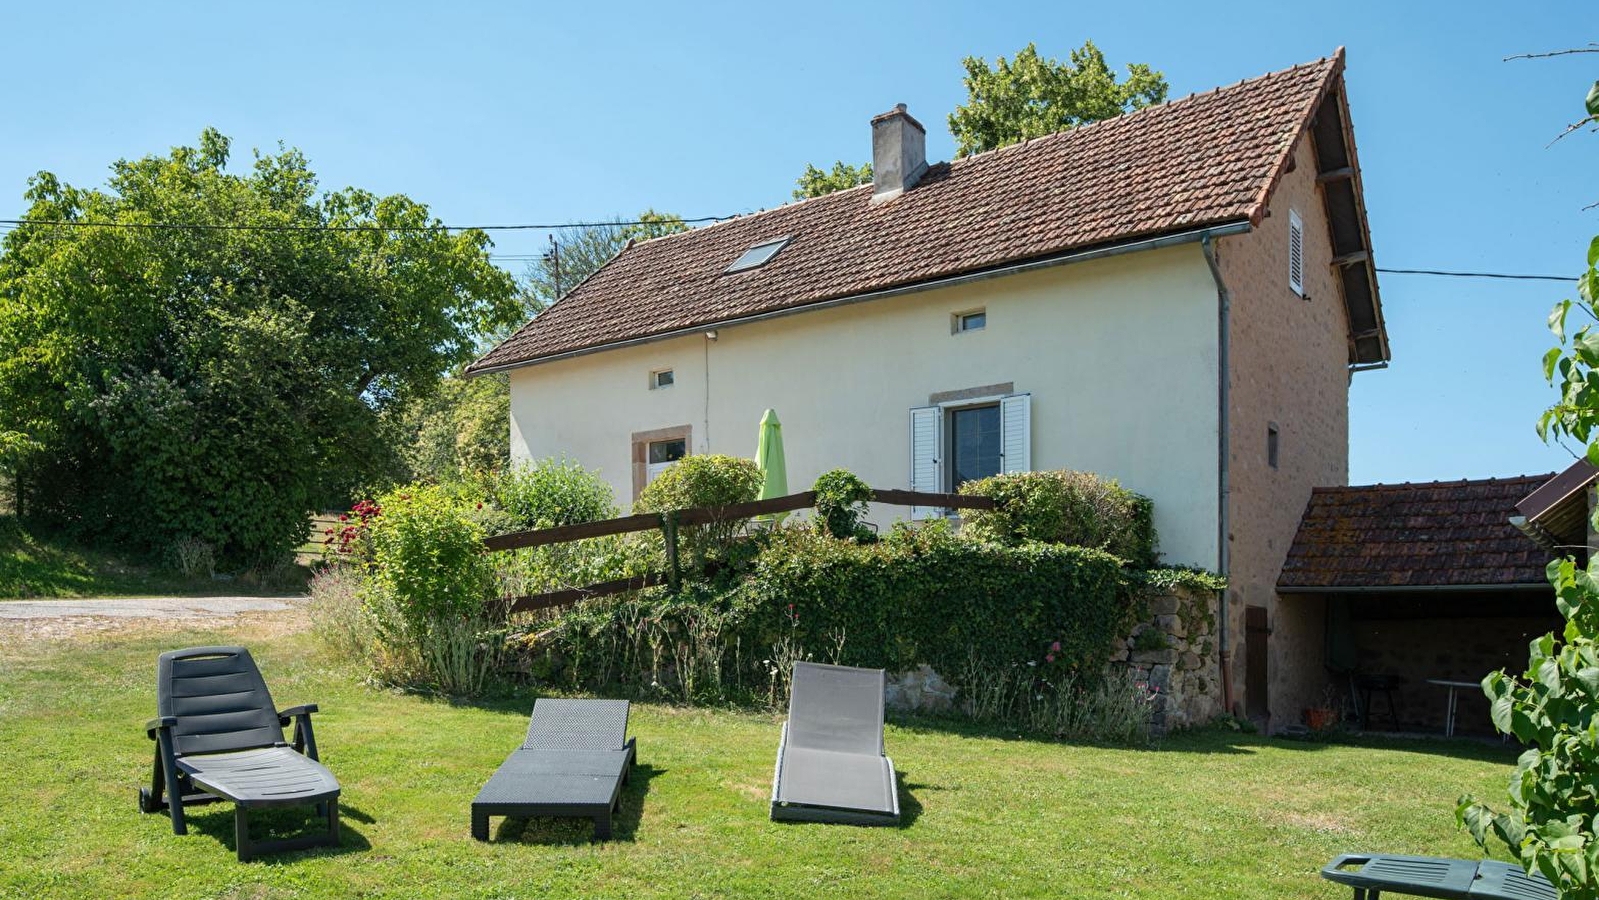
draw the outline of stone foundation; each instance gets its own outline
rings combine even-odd
[[[1172,592],[1149,599],[1146,619],[1134,627],[1126,638],[1115,642],[1110,664],[1113,673],[1125,673],[1151,690],[1154,705],[1153,730],[1157,733],[1206,724],[1223,712],[1218,646],[1216,636],[1218,599],[1215,593],[1178,588]]]
[[[1179,590],[1149,599],[1147,617],[1112,646],[1110,674],[1127,676],[1150,688],[1154,704],[1153,730],[1158,734],[1181,728],[1205,724],[1222,713],[1222,690],[1215,634],[1218,600],[1214,593]],[[955,707],[957,689],[924,663],[913,670],[888,676],[885,694],[886,705],[893,709],[928,712],[947,712]]]

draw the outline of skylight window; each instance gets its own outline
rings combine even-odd
[[[725,270],[725,275],[757,268],[765,264],[790,242],[790,237],[786,236],[757,245],[747,250]]]

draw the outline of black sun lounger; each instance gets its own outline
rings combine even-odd
[[[1343,854],[1320,870],[1323,878],[1352,887],[1354,900],[1376,900],[1384,893],[1455,900],[1556,900],[1557,894],[1552,885],[1540,875],[1529,876],[1519,865],[1498,861],[1409,856]]]
[[[472,804],[472,836],[479,840],[489,840],[489,816],[540,817],[588,817],[594,821],[596,841],[611,838],[611,816],[619,806],[621,787],[628,779],[636,755],[636,741],[626,738],[629,702],[618,700],[570,700],[536,699],[525,743],[508,757],[481,790]]]
[[[148,814],[168,810],[174,834],[186,834],[185,806],[222,801],[234,803],[237,857],[244,862],[261,853],[339,844],[338,781],[318,760],[311,719],[315,704],[278,711],[248,650],[237,646],[214,646],[171,651],[159,656],[157,693],[158,717],[147,723],[146,732],[156,745],[151,787],[140,789],[140,810]],[[277,841],[253,841],[250,835],[248,817],[251,809],[314,804],[325,821],[325,833]],[[282,730],[291,720],[295,723],[292,746],[285,744]]]
[[[884,751],[883,736],[885,675],[881,670],[798,662],[794,666],[788,719],[784,726],[778,752],[771,805],[771,819],[865,825],[896,825],[899,819],[895,769]]]

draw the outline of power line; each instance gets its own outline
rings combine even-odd
[[[1382,273],[1467,278],[1549,281],[1570,283],[1576,281],[1576,277],[1552,275],[1454,271],[1423,269],[1402,269],[1377,267],[1375,271]]]
[[[723,221],[734,216],[705,216],[677,220],[572,222],[556,224],[522,223],[510,224],[399,226],[361,225],[317,225],[153,222],[117,222],[76,220],[0,219],[0,226],[11,226],[8,230],[26,226],[119,228],[141,230],[183,230],[293,232],[422,232],[478,230],[483,231],[511,231],[556,230],[572,228],[645,226],[666,224],[674,221],[686,224],[701,224]]]

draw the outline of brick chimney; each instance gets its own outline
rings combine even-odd
[[[925,130],[921,124],[908,114],[906,104],[900,103],[892,110],[874,117],[871,121],[872,125],[874,202],[891,200],[913,187],[928,168],[925,153]]]

